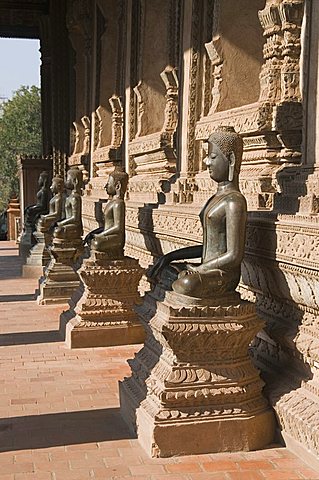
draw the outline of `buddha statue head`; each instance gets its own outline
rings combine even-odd
[[[81,190],[83,186],[83,176],[82,171],[77,168],[72,168],[68,170],[67,174],[67,178],[65,184],[66,188],[70,190],[74,191],[80,194],[81,194]]]
[[[106,191],[110,197],[116,196],[120,198],[124,198],[124,195],[126,191],[128,183],[128,174],[120,167],[115,167],[114,171],[110,173],[108,180],[105,186]]]
[[[49,172],[47,171],[42,171],[39,176],[38,181],[38,186],[41,188],[47,188],[49,185]]]
[[[53,177],[50,189],[53,195],[63,192],[64,188],[65,187],[63,178],[56,176],[57,177]]]
[[[217,182],[230,181],[230,182],[238,180],[242,158],[243,148],[243,141],[240,135],[236,133],[233,127],[221,126],[214,132],[210,136],[207,141],[208,143],[208,155],[205,161],[209,171],[211,178]]]

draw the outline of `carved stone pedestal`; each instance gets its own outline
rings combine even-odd
[[[136,433],[141,444],[151,456],[157,457],[259,449],[273,441],[275,423],[274,416],[261,392],[263,384],[248,354],[248,348],[251,341],[262,326],[262,321],[256,316],[254,304],[240,300],[238,293],[210,302],[184,296],[156,287],[155,291],[147,294],[144,303],[136,308],[146,331],[146,340],[143,347],[130,362],[133,375],[120,383],[121,412],[132,431]]]
[[[52,237],[52,234],[45,233],[36,231],[33,235],[37,242],[32,248],[28,257],[26,261],[26,265],[23,266],[23,277],[34,278],[38,278],[43,275],[43,267],[47,266],[51,258],[48,250],[46,246]]]
[[[21,236],[18,240],[19,244],[19,254],[22,258],[24,262],[25,262],[30,253],[31,248],[35,245],[35,240],[33,236],[33,229],[31,225],[25,225],[24,231],[22,232]]]
[[[65,331],[67,345],[72,348],[122,345],[140,343],[144,342],[144,330],[132,308],[138,299],[138,285],[143,272],[137,260],[127,257],[115,260],[108,258],[106,254],[93,251],[90,257],[84,261],[79,273],[84,285],[84,290],[83,294],[75,306],[61,315],[61,330]]]
[[[81,255],[83,248],[82,240],[69,242],[54,239],[52,247],[49,250],[51,257],[50,263],[45,271],[43,279],[40,282],[40,294],[37,300],[40,305],[55,304],[67,304],[73,294],[80,286],[80,280],[78,274],[75,270],[74,265],[77,260]]]

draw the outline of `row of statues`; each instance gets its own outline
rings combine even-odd
[[[235,291],[239,281],[241,263],[244,253],[247,210],[246,201],[239,189],[239,175],[243,150],[242,138],[232,129],[226,126],[211,134],[208,140],[208,154],[205,160],[211,179],[217,183],[217,190],[205,204],[200,214],[203,233],[203,243],[170,252],[161,256],[147,272],[149,282],[141,281],[143,270],[137,260],[124,255],[125,237],[125,194],[128,184],[128,175],[119,166],[110,174],[105,187],[108,198],[104,208],[104,221],[101,227],[92,231],[82,240],[83,233],[81,204],[82,172],[75,167],[68,170],[65,185],[61,178],[53,177],[51,189],[53,195],[49,205],[49,212],[38,216],[37,232],[52,232],[52,245],[49,249],[51,260],[41,281],[38,302],[42,305],[57,303],[70,305],[60,316],[60,331],[64,336],[66,345],[72,348],[116,346],[143,343],[142,347],[130,363],[131,375],[120,382],[119,391],[121,413],[129,428],[138,438],[151,455],[165,457],[186,454],[258,449],[272,442],[275,428],[274,416],[262,394],[263,383],[248,354],[248,347],[264,323],[257,317],[254,304],[241,299],[239,293]],[[77,263],[85,242],[90,246],[90,254],[77,269]],[[143,282],[152,287],[141,300],[139,291]],[[27,215],[39,215],[39,210],[30,208]],[[46,176],[41,176],[43,187]],[[65,196],[65,187],[70,193]]]
[[[240,192],[238,180],[242,158],[243,144],[241,137],[230,127],[224,127],[213,133],[208,140],[208,154],[205,160],[211,179],[217,183],[217,191],[206,203],[200,214],[203,231],[203,244],[172,251],[159,258],[155,264],[149,271],[149,277],[155,281],[161,277],[168,266],[172,265],[178,276],[171,286],[174,291],[191,297],[208,298],[214,295],[221,295],[235,290],[240,278],[240,265],[244,254],[245,232],[247,209],[245,198]],[[36,205],[26,208],[25,223],[34,224],[38,220],[37,229],[43,232],[53,231],[53,239],[71,242],[82,237],[83,232],[81,202],[82,182],[82,172],[76,168],[71,168],[67,173],[66,183],[59,177],[53,177],[51,188],[53,196],[49,203],[49,213],[46,212],[49,197],[47,172],[42,172],[39,179],[39,189]],[[104,212],[104,225],[88,234],[85,239],[93,251],[106,253],[111,258],[120,258],[124,256],[125,232],[125,205],[124,198],[128,183],[128,175],[120,167],[116,167],[109,177],[105,187],[108,197]],[[201,259],[199,263],[182,263],[183,259]],[[65,195],[65,189],[69,190],[69,196]]]

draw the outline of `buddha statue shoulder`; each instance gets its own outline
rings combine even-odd
[[[44,171],[39,174],[38,185],[39,189],[36,196],[36,203],[27,207],[26,208],[24,213],[25,217],[25,225],[31,226],[35,228],[36,223],[41,214],[46,214],[48,211],[50,195],[49,180],[49,172]]]
[[[205,160],[211,179],[217,182],[217,191],[206,203],[200,214],[203,231],[203,241],[202,245],[188,247],[171,252],[161,257],[150,270],[149,276],[155,279],[167,265],[176,260],[201,258],[201,262],[197,264],[183,264],[183,268],[172,285],[173,290],[178,293],[199,298],[212,298],[212,296],[221,295],[234,291],[238,284],[240,277],[240,267],[244,255],[247,206],[245,198],[239,190],[239,175],[243,150],[243,142],[241,137],[236,133],[232,127],[220,127],[208,138],[208,154]]]
[[[125,204],[124,197],[128,182],[128,174],[119,168],[115,168],[115,170],[110,174],[107,182],[105,188],[109,198],[104,209],[103,215],[104,219],[104,223],[103,227],[92,232],[93,236],[91,243],[91,248],[96,251],[99,252],[107,253],[110,258],[122,258],[124,255],[125,233]]]
[[[63,218],[64,214],[65,195],[65,191],[64,180],[60,177],[57,176],[52,179],[52,183],[50,189],[53,195],[49,203],[49,213],[41,216],[38,222],[37,227],[40,231],[45,232],[49,230],[59,221]]]
[[[82,172],[77,168],[71,168],[67,173],[67,177],[65,185],[66,189],[70,191],[70,192],[65,201],[65,218],[58,222],[53,235],[55,238],[67,240],[80,240],[83,233],[82,218],[82,196],[81,198],[83,182]]]

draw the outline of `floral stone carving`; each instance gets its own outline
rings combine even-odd
[[[82,296],[73,308],[61,315],[61,330],[66,332],[66,343],[71,348],[120,345],[140,343],[144,340],[144,331],[133,309],[134,304],[138,301],[138,287],[143,271],[137,260],[126,257],[119,259],[110,259],[106,253],[92,251],[90,258],[86,259],[78,272],[83,284]]]

